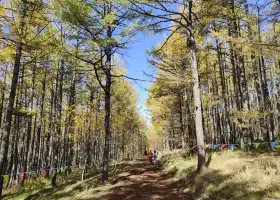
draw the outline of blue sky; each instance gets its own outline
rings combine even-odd
[[[164,37],[164,33],[153,35],[147,35],[139,33],[135,38],[135,42],[129,45],[126,51],[126,56],[120,57],[127,71],[127,75],[133,78],[148,80],[151,80],[151,77],[144,75],[143,71],[148,74],[155,74],[155,69],[148,62],[148,57],[146,52],[155,46],[163,41]],[[148,96],[148,91],[144,89],[149,89],[151,83],[147,82],[137,81],[137,83],[134,81],[130,81],[136,89],[139,94],[139,103],[138,105],[140,109],[142,115],[146,118],[148,117],[147,112],[144,112],[146,108],[145,103]]]

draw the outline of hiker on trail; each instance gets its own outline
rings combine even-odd
[[[153,155],[152,151],[150,150],[148,154],[149,160],[152,164]]]
[[[154,161],[158,160],[157,159],[158,154],[157,153],[155,149],[154,152]]]
[[[148,153],[147,150],[145,150],[144,155],[145,156],[147,156]]]

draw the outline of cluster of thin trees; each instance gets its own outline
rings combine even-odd
[[[167,149],[183,148],[187,149],[197,145],[204,147],[203,143],[208,144],[237,144],[245,137],[252,141],[259,142],[270,142],[279,140],[279,128],[280,124],[279,110],[279,75],[280,71],[279,58],[279,32],[280,28],[279,19],[280,1],[265,1],[233,0],[223,1],[213,0],[205,1],[194,1],[192,7],[182,5],[179,10],[183,13],[190,13],[192,17],[182,20],[181,25],[173,21],[169,36],[163,42],[151,52],[150,62],[156,67],[158,72],[155,83],[151,86],[148,104],[152,111],[153,126],[150,130],[151,134],[159,133],[161,137],[160,144]],[[186,34],[185,26],[189,25],[192,21],[192,32],[196,43],[195,52],[190,46],[193,42],[191,36]],[[198,64],[198,81],[195,76],[193,59]],[[198,131],[205,137],[199,141]],[[199,91],[195,90],[199,82]],[[198,130],[199,126],[204,130]],[[205,160],[202,158],[202,165]]]
[[[135,17],[130,13],[120,9],[120,5],[107,2],[61,0],[57,1],[25,0],[11,0],[0,3],[0,46],[0,70],[1,74],[0,87],[1,92],[0,103],[0,142],[1,146],[0,155],[0,175],[11,174],[10,183],[15,183],[14,180],[19,180],[18,173],[69,166],[75,166],[80,162],[86,163],[89,168],[102,169],[102,182],[107,184],[109,160],[121,160],[128,157],[134,157],[143,152],[146,145],[145,130],[145,123],[137,107],[137,93],[125,76],[125,70],[120,65],[116,56],[127,43],[132,34],[133,30],[124,28],[125,23]]]
[[[244,136],[265,141],[277,141],[279,126],[279,105],[278,101],[279,71],[279,1],[274,0],[253,2],[244,0],[155,0],[151,1],[139,0],[106,1],[64,0],[49,1],[33,0],[10,0],[2,3],[0,8],[1,42],[0,60],[2,77],[1,82],[0,117],[1,129],[0,174],[11,173],[50,167],[56,165],[72,165],[82,159],[90,166],[102,164],[102,181],[105,185],[108,181],[108,168],[110,159],[121,159],[129,152],[135,155],[143,151],[147,141],[144,135],[145,124],[136,109],[137,97],[123,69],[117,66],[117,55],[125,55],[125,48],[139,31],[154,32],[166,31],[167,37],[163,43],[150,52],[152,64],[157,67],[158,71],[155,83],[151,86],[148,104],[152,112],[152,125],[150,132],[161,136],[165,148],[187,148],[197,145],[198,153],[198,171],[205,167],[205,143],[235,143]]]

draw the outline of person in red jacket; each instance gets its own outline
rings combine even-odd
[[[152,163],[153,155],[152,151],[150,150],[148,153],[148,157],[150,162]]]

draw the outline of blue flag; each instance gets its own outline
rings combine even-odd
[[[274,149],[276,145],[276,142],[271,142],[271,148]]]
[[[235,146],[235,144],[230,144],[230,148],[229,146],[230,150],[233,150]]]

